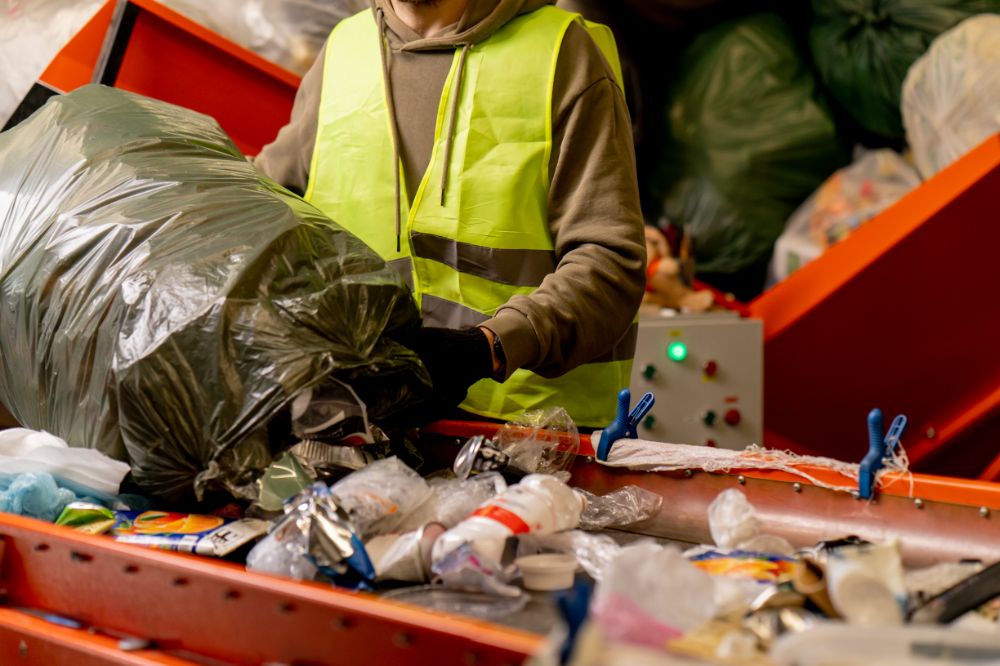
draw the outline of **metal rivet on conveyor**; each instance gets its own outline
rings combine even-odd
[[[21,640],[19,644],[19,653],[22,658],[26,658],[27,656],[28,647],[25,641]]]
[[[924,507],[924,502],[921,498],[918,498],[914,499],[914,504],[917,509],[923,509]]]
[[[987,506],[983,506],[979,508],[979,514],[984,518],[988,518],[990,515],[990,510]]]
[[[173,579],[172,584],[176,587],[183,587],[188,585],[189,583],[188,579],[181,577]]]
[[[738,483],[741,485],[745,485],[746,483],[746,479],[743,475],[739,475],[737,478]]]
[[[279,613],[291,613],[296,611],[298,609],[294,603],[286,601],[279,604],[278,609]]]
[[[124,566],[123,570],[124,574],[133,575],[139,573],[139,566],[132,564]]]
[[[241,598],[242,594],[237,590],[231,589],[224,592],[223,598],[227,600],[237,600]]]
[[[72,560],[78,562],[87,563],[93,560],[93,556],[83,553],[76,551],[71,551],[70,556]]]
[[[793,491],[796,493],[801,493],[802,491],[802,487],[801,483],[795,482],[792,487]]]
[[[479,663],[479,657],[476,653],[472,652],[467,652],[463,654],[462,661],[465,666],[474,666]]]
[[[594,462],[594,458],[591,456],[587,456],[585,460],[589,464]]]
[[[392,641],[395,646],[400,648],[407,647],[411,646],[413,642],[412,636],[405,632],[398,632],[393,635]]]
[[[331,620],[331,626],[336,629],[341,630],[345,630],[350,629],[353,625],[352,620],[347,617],[341,616],[340,617],[336,617]]]
[[[683,471],[686,478],[692,478],[694,474],[694,473],[691,469],[687,469]]]
[[[926,439],[933,439],[936,437],[937,433],[936,429],[933,427],[928,427],[925,432]]]
[[[37,552],[43,552],[47,551],[51,548],[48,544],[44,543],[39,543],[34,546],[34,550]]]

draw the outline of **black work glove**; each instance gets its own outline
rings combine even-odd
[[[476,381],[493,376],[493,359],[490,342],[485,333],[479,327],[460,330],[436,327],[424,327],[395,335],[397,341],[414,351],[425,365],[431,377],[435,407],[443,411],[458,406],[465,398],[468,390]]]

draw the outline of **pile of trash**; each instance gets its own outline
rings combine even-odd
[[[242,561],[250,571],[371,592],[427,608],[506,623],[533,604],[548,604],[552,625],[530,627],[550,634],[535,664],[657,663],[665,658],[695,658],[719,664],[801,664],[856,663],[864,657],[904,664],[913,645],[926,645],[958,655],[1000,655],[1000,565],[971,561],[948,562],[921,569],[905,570],[899,541],[872,543],[851,535],[801,548],[765,531],[755,509],[739,489],[723,490],[707,509],[712,544],[683,545],[641,536],[643,520],[666,519],[663,496],[630,484],[599,496],[573,485],[568,469],[580,451],[580,438],[567,413],[559,408],[527,413],[500,428],[492,438],[470,437],[445,468],[419,473],[398,455],[377,457],[378,446],[333,446],[307,442],[291,448],[257,480],[258,500],[205,515],[158,511],[146,498],[117,492],[128,468],[91,450],[73,450],[52,436],[21,429],[0,433],[0,472],[18,472],[0,487],[0,509],[43,518],[91,534],[107,534],[119,541]]]

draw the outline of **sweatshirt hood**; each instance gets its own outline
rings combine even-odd
[[[528,13],[544,6],[555,4],[555,0],[469,0],[469,4],[461,19],[441,32],[425,38],[414,31],[401,21],[393,9],[391,0],[369,0],[374,12],[382,11],[387,29],[387,36],[395,49],[410,51],[449,49],[482,42],[511,20],[522,14]]]

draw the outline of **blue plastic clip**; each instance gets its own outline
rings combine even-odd
[[[597,460],[606,461],[611,449],[615,442],[626,437],[634,439],[638,437],[636,429],[639,423],[651,409],[655,401],[654,394],[646,392],[631,412],[629,411],[631,396],[629,389],[623,389],[618,396],[618,407],[615,421],[602,431],[596,454]]]
[[[871,499],[874,492],[875,476],[885,463],[893,454],[905,430],[907,420],[904,415],[897,415],[890,426],[888,433],[883,436],[883,416],[880,409],[874,408],[868,416],[869,449],[859,466],[858,495],[859,499]]]

